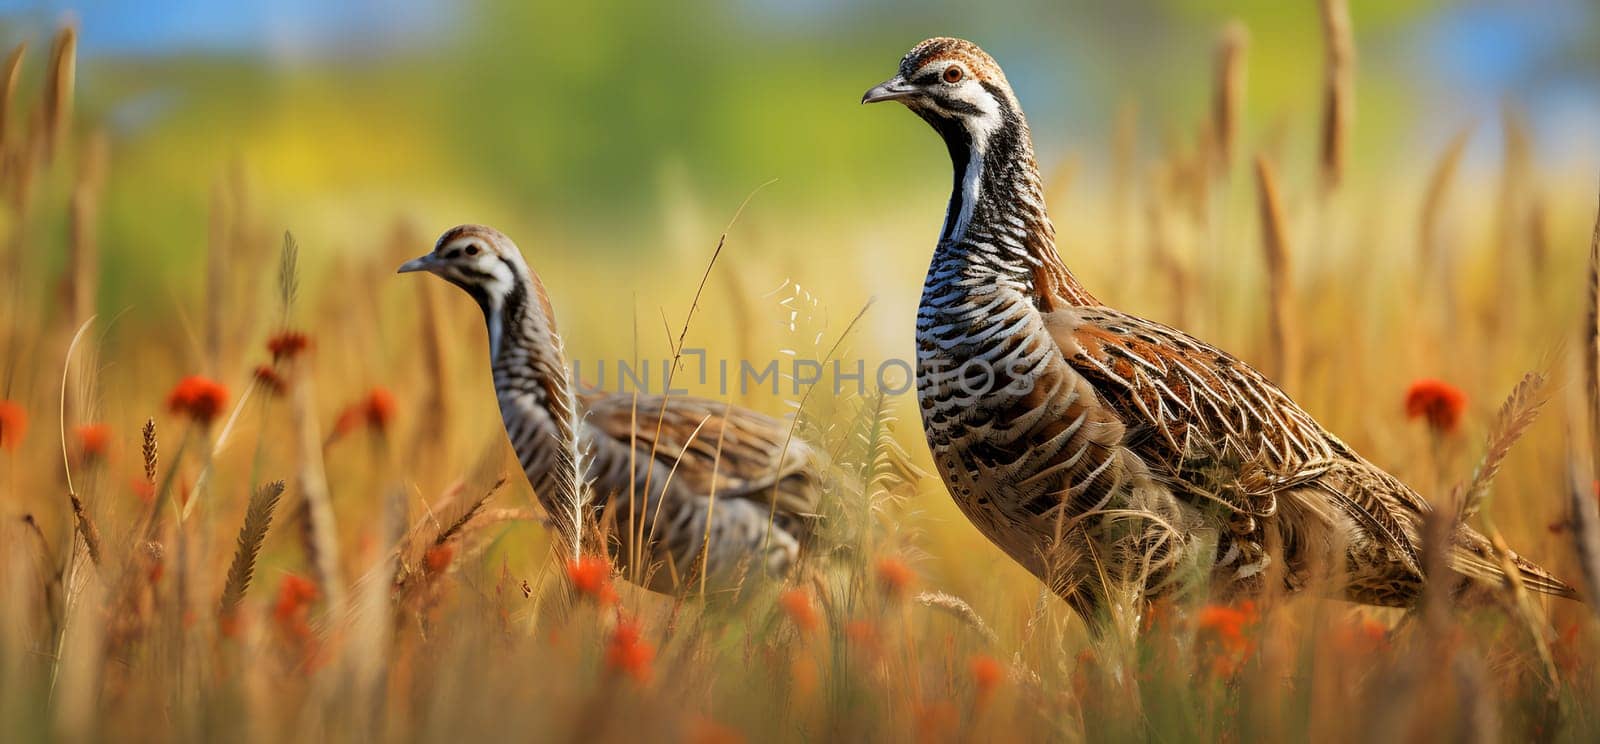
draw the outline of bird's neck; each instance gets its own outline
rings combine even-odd
[[[520,462],[541,501],[558,498],[575,485],[579,446],[575,436],[577,421],[563,347],[543,285],[527,268],[514,267],[515,282],[502,295],[474,294],[484,312],[489,338],[493,378],[503,422]]]
[[[961,124],[950,119],[930,119],[946,143],[954,167],[952,192],[934,263],[935,268],[945,267],[944,275],[957,274],[969,278],[986,277],[1023,283],[1042,304],[1094,305],[1098,303],[1064,265],[1056,249],[1054,228],[1045,204],[1043,184],[1036,165],[1028,127],[1020,112],[1006,105],[999,126],[985,136],[976,137]]]

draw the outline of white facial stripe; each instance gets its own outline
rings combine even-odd
[[[953,219],[947,240],[960,241],[968,228],[980,196],[981,180],[985,155],[991,138],[1004,124],[1001,103],[961,64],[955,64],[963,70],[962,80],[954,85],[942,82],[944,73],[952,64],[947,60],[926,64],[917,74],[917,78],[930,73],[939,74],[939,97],[931,97],[927,103],[944,115],[959,121],[968,132],[971,144],[967,166],[961,182],[962,192],[956,215],[947,215],[947,220]],[[957,112],[938,104],[940,97],[956,100],[968,105],[971,109]]]
[[[962,194],[959,206],[959,212],[955,218],[948,240],[958,242],[963,239],[974,212],[979,196],[983,166],[983,153],[978,140],[974,139],[965,173],[962,180]]]

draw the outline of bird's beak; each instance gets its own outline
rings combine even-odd
[[[905,80],[902,76],[896,76],[866,91],[861,100],[863,104],[905,99],[916,94],[918,90],[915,86]]]
[[[420,271],[431,271],[435,265],[435,261],[433,254],[429,253],[406,262],[398,268],[397,273],[408,273]]]

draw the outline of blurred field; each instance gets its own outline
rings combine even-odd
[[[1593,741],[1600,737],[1600,628],[1590,607],[1571,602],[1406,616],[1310,598],[1216,607],[1203,594],[1151,609],[1137,647],[1090,639],[1068,609],[967,525],[935,476],[903,480],[889,464],[901,450],[930,472],[913,396],[833,395],[831,381],[733,395],[737,403],[799,417],[800,431],[836,456],[829,557],[782,591],[709,606],[644,594],[590,566],[562,566],[498,423],[479,311],[445,284],[392,272],[456,222],[492,223],[516,239],[549,288],[570,356],[582,363],[668,359],[720,235],[728,232],[686,336],[714,359],[843,358],[846,368],[911,357],[916,302],[950,181],[943,148],[911,115],[855,106],[913,41],[938,33],[972,35],[997,55],[1029,110],[1065,261],[1106,302],[1182,327],[1270,371],[1301,404],[1365,455],[1438,500],[1472,479],[1503,400],[1529,372],[1544,375],[1542,412],[1505,459],[1483,514],[1520,553],[1582,584],[1575,505],[1595,500],[1584,367],[1590,233],[1596,206],[1595,101],[1540,86],[1486,105],[1468,83],[1422,73],[1403,49],[1459,17],[1427,3],[1352,3],[1359,59],[1340,179],[1324,155],[1324,41],[1316,3],[1261,2],[1225,10],[1183,1],[1107,11],[1099,2],[985,15],[953,4],[792,11],[762,3],[642,6],[486,4],[419,37],[384,27],[346,54],[88,52],[97,17],[0,17],[0,41],[28,44],[4,83],[0,160],[0,728],[6,740],[457,740],[503,734],[534,740],[1312,740]],[[1545,9],[1570,31],[1533,75],[1593,86],[1594,10],[1556,1]],[[1438,430],[1405,414],[1407,388],[1430,377],[1466,392],[1460,426]],[[1276,207],[1264,218],[1257,157],[1276,174]],[[1247,38],[1233,69],[1222,63],[1224,38]],[[722,392],[687,375],[674,382],[711,398]],[[248,577],[237,543],[260,545]],[[299,250],[286,270],[286,229]]]

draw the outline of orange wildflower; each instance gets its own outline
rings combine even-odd
[[[878,649],[879,643],[878,627],[868,620],[852,620],[844,625],[843,631],[846,638],[851,642],[870,652],[874,652]]]
[[[261,364],[254,371],[253,376],[257,384],[267,393],[271,395],[282,395],[287,388],[287,384],[284,378],[271,365]]]
[[[915,575],[905,563],[896,558],[888,557],[879,560],[876,565],[876,576],[879,583],[886,594],[895,597],[903,596],[909,589],[915,579]]]
[[[366,397],[345,407],[339,414],[333,428],[332,439],[338,439],[351,433],[364,424],[379,434],[385,433],[393,419],[396,406],[395,398],[387,389],[375,386]]]
[[[1333,638],[1335,646],[1345,653],[1355,656],[1366,656],[1389,648],[1388,629],[1382,622],[1369,618],[1344,622],[1334,628]]]
[[[281,583],[273,615],[278,626],[286,635],[301,640],[309,640],[312,634],[309,622],[310,606],[319,596],[319,591],[314,581],[295,575],[286,575]]]
[[[948,700],[938,700],[914,706],[916,741],[938,741],[945,740],[951,732],[957,730],[960,724],[960,714]]]
[[[108,451],[110,438],[110,429],[108,425],[101,423],[89,423],[76,426],[73,431],[80,455],[84,460],[91,460],[103,458]]]
[[[992,657],[985,655],[974,655],[969,660],[969,668],[976,691],[977,700],[981,703],[991,697],[1005,677],[1005,671],[1003,665]]]
[[[365,405],[365,415],[368,426],[381,433],[387,430],[394,417],[396,406],[396,402],[392,393],[383,387],[374,387],[370,393]]]
[[[691,723],[686,741],[692,744],[743,744],[747,740],[737,729],[703,716],[697,716]]]
[[[1252,601],[1246,600],[1236,607],[1213,605],[1204,608],[1197,614],[1197,625],[1216,646],[1217,653],[1213,660],[1213,670],[1220,675],[1229,676],[1238,670],[1249,657],[1252,649],[1247,632],[1256,623],[1257,617],[1256,607]]]
[[[605,662],[608,669],[615,674],[625,674],[641,684],[647,684],[651,677],[651,663],[654,657],[654,649],[646,642],[641,639],[641,632],[637,623],[631,620],[621,619],[609,639],[605,653]]]
[[[1466,394],[1456,387],[1440,380],[1427,378],[1414,381],[1409,388],[1405,400],[1405,410],[1408,418],[1424,418],[1434,431],[1445,434],[1453,433],[1457,430],[1466,401]]]
[[[309,337],[303,333],[286,330],[272,336],[267,340],[267,348],[275,363],[285,359],[292,359],[308,349],[310,345]]]
[[[431,546],[425,553],[423,562],[427,571],[432,574],[439,574],[448,569],[453,559],[455,551],[454,546],[448,543]]]
[[[0,400],[0,449],[15,452],[19,446],[27,430],[28,420],[25,410],[17,403],[7,400]]]
[[[175,414],[185,416],[198,423],[205,425],[210,423],[220,414],[227,404],[228,392],[226,388],[215,381],[205,377],[196,375],[185,378],[178,383],[168,396],[168,408]]]
[[[618,599],[611,583],[611,566],[605,558],[597,556],[586,556],[577,560],[568,562],[566,569],[569,580],[578,594],[594,601],[597,605],[606,606]]]
[[[156,494],[156,486],[141,476],[134,476],[131,481],[131,487],[134,493],[144,504],[148,505],[153,504]]]
[[[803,634],[814,631],[820,625],[820,620],[808,593],[799,589],[791,589],[783,592],[779,598],[779,605],[797,630]]]

